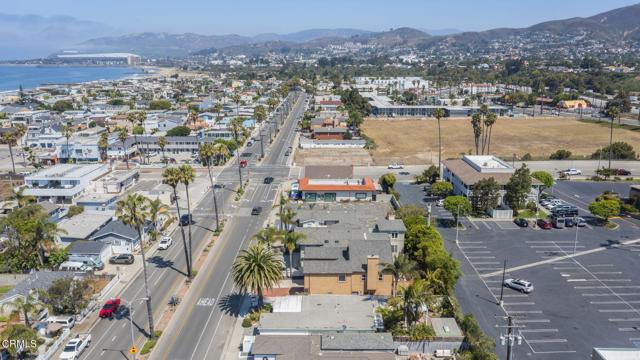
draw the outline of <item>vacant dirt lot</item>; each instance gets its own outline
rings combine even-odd
[[[519,157],[529,152],[534,158],[547,158],[552,153],[561,148],[569,150],[575,155],[588,157],[598,148],[608,145],[609,137],[609,128],[603,125],[581,122],[574,119],[552,117],[554,118],[499,118],[492,130],[491,153],[510,160],[514,153]],[[374,163],[380,165],[396,162],[407,164],[418,164],[437,162],[438,155],[437,130],[437,121],[433,119],[422,120],[414,119],[368,119],[362,126],[363,131],[376,142],[377,148],[371,152]],[[441,120],[442,132],[443,158],[455,157],[475,151],[473,133],[469,118],[452,118]],[[614,141],[625,141],[640,148],[640,132],[623,129],[614,129]]]
[[[362,149],[296,149],[294,163],[299,166],[316,165],[344,165],[365,166],[373,163],[373,160],[368,150]]]

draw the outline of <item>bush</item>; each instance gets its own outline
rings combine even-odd
[[[167,131],[166,135],[169,136],[188,136],[191,132],[191,130],[186,126],[177,126]]]
[[[67,213],[67,217],[70,218],[72,217],[80,214],[83,213],[84,209],[84,207],[83,206],[73,205],[71,206],[70,206]]]
[[[523,155],[521,159],[523,161],[531,161],[532,159],[532,155],[529,153],[527,153]]]
[[[149,106],[149,110],[167,110],[171,109],[172,105],[170,104],[172,103],[167,100],[155,100],[150,102]]]
[[[562,160],[570,158],[572,154],[572,152],[564,149],[559,149],[554,153],[550,155],[550,159],[555,160]]]
[[[153,348],[156,344],[157,343],[157,339],[161,336],[162,332],[160,330],[156,330],[154,334],[155,334],[155,338],[152,340],[147,340],[140,351],[140,354],[143,355],[150,353]]]
[[[242,322],[242,327],[244,328],[248,328],[252,327],[253,323],[249,317],[245,317]]]
[[[609,150],[611,147],[612,159],[623,159],[636,160],[636,154],[632,146],[625,142],[614,142],[611,146],[607,146],[594,152],[591,157],[592,159],[596,159],[600,158],[604,159],[608,158],[609,154]]]
[[[529,201],[526,205],[526,209],[534,213],[537,211],[537,204],[533,201]]]

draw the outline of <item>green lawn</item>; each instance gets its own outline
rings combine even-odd
[[[0,286],[0,296],[4,295],[5,294],[10,291],[13,287],[12,285],[3,285],[5,286]]]
[[[541,211],[540,211],[536,213],[526,209],[523,210],[519,210],[517,216],[514,216],[514,218],[525,218],[529,219],[533,218],[537,219],[538,218],[546,218],[547,214]]]

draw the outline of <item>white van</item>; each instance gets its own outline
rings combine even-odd
[[[85,272],[89,270],[88,266],[83,263],[84,262],[72,261],[66,261],[59,265],[59,270],[64,271]]]
[[[75,323],[75,317],[73,316],[64,315],[62,316],[52,316],[48,318],[47,322],[51,324],[52,323],[56,323],[61,325],[65,328],[66,328],[70,329],[74,327]]]

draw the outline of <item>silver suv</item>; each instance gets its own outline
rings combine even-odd
[[[517,290],[523,293],[531,293],[534,289],[533,285],[529,282],[525,280],[521,279],[506,279],[503,284],[504,286],[512,289]]]

